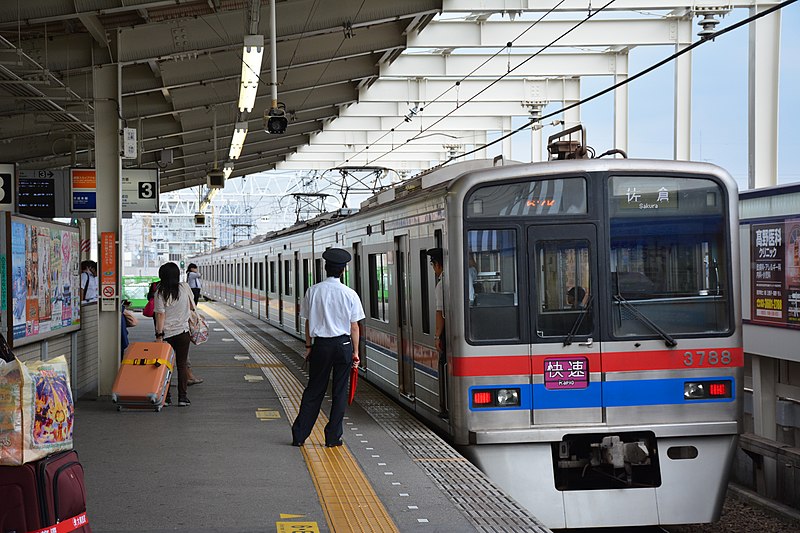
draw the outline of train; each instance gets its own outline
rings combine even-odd
[[[362,328],[360,375],[441,432],[498,485],[550,528],[614,527],[714,522],[720,515],[743,416],[743,351],[740,302],[737,184],[724,170],[712,164],[680,161],[576,157],[533,163],[504,164],[496,160],[474,160],[441,166],[378,192],[355,210],[339,210],[193,258],[204,278],[203,295],[246,312],[301,339],[304,326],[299,307],[306,290],[324,275],[321,254],[329,247],[347,248],[353,257],[342,278],[362,299],[366,316]],[[443,248],[446,363],[440,373],[435,345],[434,277],[427,251]],[[440,399],[447,405],[448,418],[440,418]]]

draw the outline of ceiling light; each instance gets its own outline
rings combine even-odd
[[[242,69],[238,107],[240,111],[251,111],[254,106],[259,82],[264,49],[264,40],[263,35],[246,35],[244,38],[244,44],[242,60]]]
[[[248,125],[247,122],[236,122],[233,136],[231,140],[231,144],[229,154],[229,159],[237,159],[241,153],[248,129]]]

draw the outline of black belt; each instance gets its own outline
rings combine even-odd
[[[311,341],[315,344],[318,343],[322,344],[335,343],[347,340],[350,340],[350,335],[342,335],[334,337],[313,337]]]

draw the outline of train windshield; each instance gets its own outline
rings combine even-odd
[[[609,215],[611,294],[613,333],[615,337],[633,337],[658,335],[726,333],[731,329],[727,253],[728,229],[726,224],[724,195],[719,185],[710,179],[616,176],[609,179]]]
[[[468,275],[469,295],[470,339],[475,340],[513,340],[520,338],[519,321],[519,299],[517,265],[517,235],[514,229],[486,229],[467,231]]]

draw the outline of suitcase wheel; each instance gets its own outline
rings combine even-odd
[[[120,412],[122,411],[122,406],[120,405],[117,406],[117,411]]]

